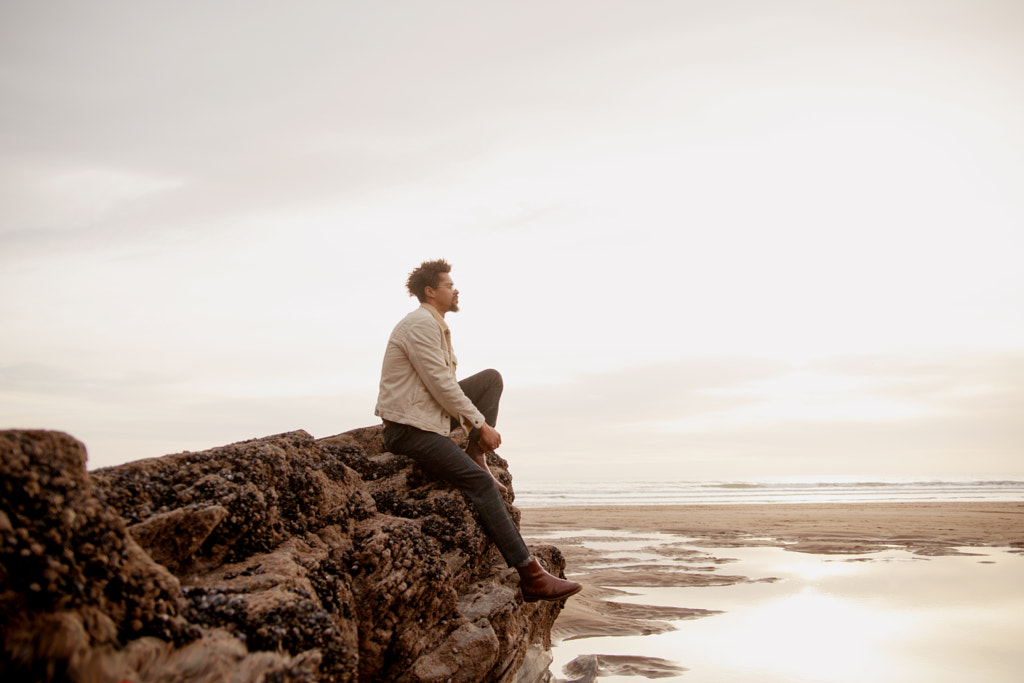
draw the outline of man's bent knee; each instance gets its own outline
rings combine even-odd
[[[494,386],[498,389],[503,389],[503,379],[499,371],[495,369],[488,369],[479,373],[483,376]]]

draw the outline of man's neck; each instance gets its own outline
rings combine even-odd
[[[443,319],[447,312],[442,310],[431,302],[426,302],[422,305],[428,306],[435,312]]]

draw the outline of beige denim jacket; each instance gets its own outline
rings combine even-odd
[[[483,425],[485,418],[459,387],[456,378],[457,361],[452,348],[449,328],[437,311],[429,304],[423,304],[399,322],[392,332],[385,351],[375,415],[385,420],[408,425],[447,436],[451,429],[451,418],[455,417],[466,430]]]

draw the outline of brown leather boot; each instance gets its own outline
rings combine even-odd
[[[516,567],[520,577],[520,586],[525,602],[534,602],[538,600],[555,601],[563,599],[578,593],[582,588],[581,584],[556,577],[547,572],[540,564],[536,558],[531,558],[530,563],[523,567]]]
[[[499,490],[502,495],[506,494],[508,491],[507,487],[503,485],[491,471],[488,466],[485,453],[479,452],[479,449],[472,448],[467,449],[467,453],[482,469],[490,474],[494,479]]]

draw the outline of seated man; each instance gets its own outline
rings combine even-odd
[[[424,262],[410,274],[407,283],[409,294],[417,297],[422,305],[402,319],[392,332],[384,356],[376,414],[384,420],[383,443],[390,452],[410,456],[428,473],[449,482],[466,492],[479,515],[483,528],[509,565],[518,569],[524,601],[559,600],[581,591],[581,585],[551,575],[532,558],[500,495],[505,489],[488,470],[485,455],[499,447],[502,438],[495,428],[502,383],[500,373],[490,369],[459,382],[456,378],[456,361],[444,315],[458,311],[458,293],[450,276],[450,265],[443,260]],[[470,438],[465,452],[448,437],[452,428],[461,424]]]

